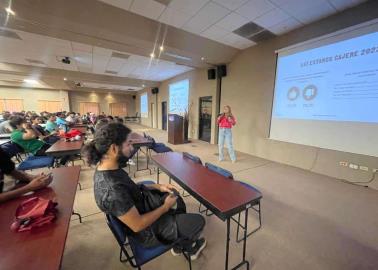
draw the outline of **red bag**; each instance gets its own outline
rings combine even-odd
[[[65,138],[70,138],[74,137],[78,135],[81,136],[82,134],[79,130],[75,129],[71,129],[67,132],[63,134],[65,135],[61,136]]]
[[[32,197],[22,202],[18,207],[16,211],[16,215],[15,220],[11,226],[11,230],[15,232],[29,231],[36,227],[40,227],[44,225],[52,223],[55,219],[57,214],[57,208],[56,210],[57,203],[51,200],[47,200],[39,197]]]

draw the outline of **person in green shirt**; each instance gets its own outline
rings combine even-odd
[[[38,137],[33,129],[29,123],[28,125],[23,117],[17,115],[10,118],[10,124],[14,129],[11,135],[11,140],[22,148],[25,152],[30,153],[37,156],[41,156],[45,155],[45,151],[49,148],[50,145],[38,139]]]

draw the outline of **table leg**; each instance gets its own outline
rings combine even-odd
[[[227,221],[227,227],[226,244],[226,254],[225,265],[225,269],[228,270],[228,264],[229,254],[229,250],[230,234],[230,218],[228,218]]]
[[[157,184],[159,184],[159,172],[160,174],[159,170],[160,171],[158,166],[157,169]]]

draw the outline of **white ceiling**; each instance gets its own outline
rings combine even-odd
[[[9,74],[0,74],[0,84],[4,86],[20,87],[41,88],[45,88],[47,89],[52,87],[40,80],[38,80],[38,78],[34,76],[27,77],[19,75]],[[35,80],[35,82],[27,82],[23,81],[26,79]]]
[[[243,49],[255,45],[254,42],[233,33],[231,32],[247,23],[252,21],[278,35],[285,33],[306,24],[310,23],[366,1],[367,0],[172,0],[167,6],[153,0],[98,0],[117,7],[184,30],[239,49]]]
[[[122,52],[118,52],[108,49],[69,41],[17,30],[7,30],[17,33],[20,39],[5,37],[0,35],[0,63],[7,63],[27,65],[91,73],[105,75],[120,77],[126,77],[136,79],[154,81],[162,81],[193,69],[190,67],[176,64],[176,63],[159,59],[153,59],[138,55]],[[59,60],[65,56],[71,57],[71,65],[64,64]],[[113,52],[119,53],[126,56],[130,56],[126,59],[113,56]],[[44,63],[31,63],[27,59],[42,61]]]

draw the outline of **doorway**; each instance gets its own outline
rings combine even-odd
[[[163,102],[162,103],[162,128],[163,130],[167,130],[167,102],[165,101]]]
[[[212,141],[211,140],[211,129],[212,109],[212,98],[211,96],[207,96],[205,97],[200,97],[199,100],[199,139],[208,142]]]

